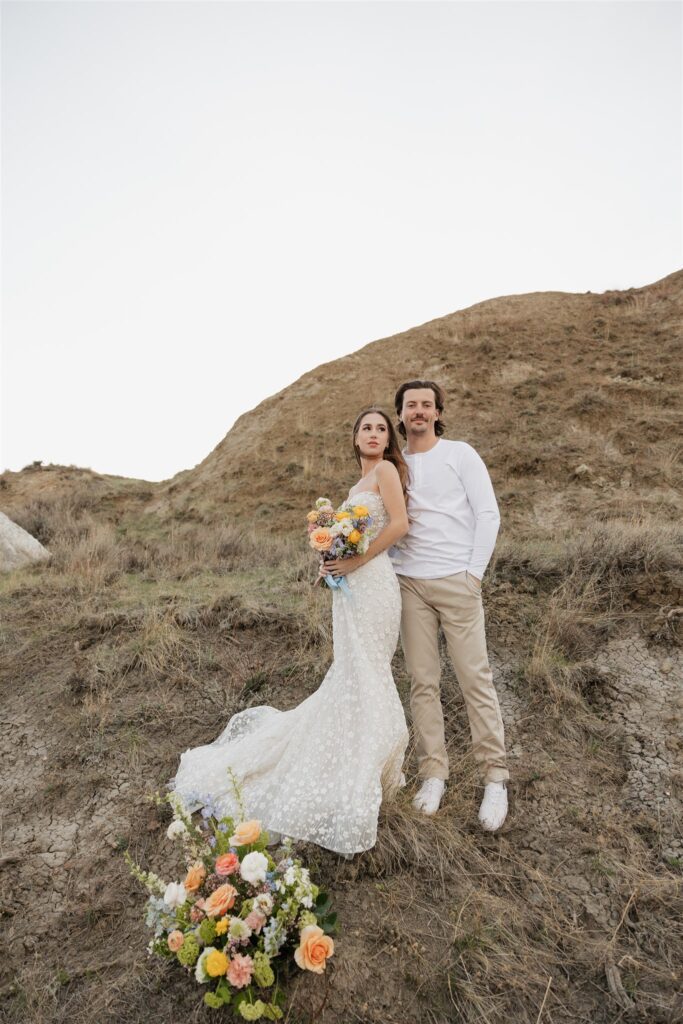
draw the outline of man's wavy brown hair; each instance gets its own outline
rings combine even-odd
[[[394,401],[396,414],[399,419],[397,426],[399,433],[406,439],[406,430],[404,424],[400,420],[405,392],[412,389],[430,389],[434,392],[435,404],[439,416],[434,425],[435,433],[438,437],[444,433],[445,427],[442,418],[446,397],[442,388],[433,381],[421,380],[412,380],[402,383],[396,393]]]

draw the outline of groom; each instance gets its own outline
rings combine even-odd
[[[436,813],[449,775],[439,683],[441,671],[438,641],[439,627],[443,631],[467,709],[476,759],[484,776],[485,790],[478,817],[484,830],[495,831],[505,822],[508,806],[506,784],[508,779],[503,724],[487,654],[481,580],[493,552],[500,521],[498,507],[487,468],[477,452],[467,442],[442,439],[445,393],[433,381],[413,380],[401,384],[394,398],[399,430],[408,443],[403,453],[410,470],[408,510],[411,522],[408,533],[390,553],[402,592],[401,639],[411,683],[410,702],[421,786],[412,803],[426,814]]]

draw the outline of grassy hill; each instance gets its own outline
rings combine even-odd
[[[315,572],[303,540],[302,514],[320,492],[341,499],[356,478],[349,434],[357,409],[372,400],[390,408],[395,386],[412,375],[437,378],[447,390],[446,435],[472,442],[489,466],[501,507],[502,532],[483,585],[490,651],[510,749],[512,808],[503,833],[486,836],[477,826],[478,789],[463,701],[444,653],[443,695],[452,771],[442,810],[431,820],[411,810],[415,761],[409,750],[408,789],[382,810],[377,846],[350,862],[310,845],[302,851],[336,903],[342,928],[324,984],[303,977],[293,996],[290,1022],[339,1024],[645,1022],[683,1020],[683,756],[683,561],[680,356],[683,271],[647,287],[599,294],[538,293],[493,299],[371,345],[314,371],[243,416],[203,463],[159,484],[40,464],[0,475],[0,508],[54,552],[50,563],[0,576],[2,731],[0,897],[6,945],[0,968],[0,1014],[10,1022],[146,1022],[214,1019],[179,974],[147,959],[140,891],[123,862],[123,849],[170,880],[178,869],[163,813],[149,797],[175,770],[181,750],[214,739],[232,713],[252,704],[292,707],[318,686],[331,659],[330,597],[309,586]],[[392,668],[407,709],[409,684],[399,648]]]

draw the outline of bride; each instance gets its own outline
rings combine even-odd
[[[333,660],[319,688],[292,710],[282,711],[266,705],[249,708],[234,715],[220,735],[211,743],[184,751],[176,775],[166,786],[180,795],[190,812],[208,804],[217,815],[240,815],[228,769],[232,769],[239,783],[247,812],[277,839],[279,834],[308,841],[347,856],[372,848],[376,842],[378,813],[383,797],[393,797],[405,781],[401,770],[409,735],[403,709],[392,675],[391,662],[399,636],[401,601],[399,584],[387,552],[408,530],[406,495],[408,473],[391,420],[378,408],[363,409],[353,426],[353,447],[362,475],[349,493],[348,500],[361,499],[372,517],[366,554],[322,563],[318,575],[347,576],[348,592],[336,587],[332,590]]]

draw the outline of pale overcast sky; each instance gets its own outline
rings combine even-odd
[[[310,2],[298,3],[163,2],[3,2],[2,7],[2,469],[18,470],[33,460],[85,466],[103,472],[160,481],[203,460],[241,414],[306,371],[370,342],[496,295],[545,290],[590,291],[645,285],[682,267],[681,4],[670,2]]]

